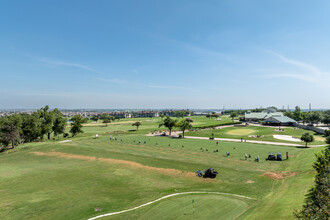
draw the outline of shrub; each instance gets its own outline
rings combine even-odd
[[[325,135],[326,137],[330,136],[330,130],[325,130]]]
[[[325,140],[326,144],[329,144],[330,146],[330,136],[327,136],[326,141]]]

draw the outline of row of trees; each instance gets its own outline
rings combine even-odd
[[[328,125],[330,124],[330,110],[324,111],[318,111],[306,112],[302,112],[300,108],[297,106],[296,106],[294,111],[288,111],[284,113],[284,115],[304,124],[307,123],[313,124],[317,124],[321,122]]]
[[[113,121],[118,120],[119,122],[120,118],[119,116],[111,116],[107,114],[102,114],[100,115],[95,115],[90,118],[90,120],[97,122],[98,120],[102,120],[106,125],[107,127],[107,124],[112,122]]]
[[[40,140],[44,140],[45,135],[49,141],[52,133],[56,137],[62,134],[66,138],[69,134],[64,132],[66,128],[67,122],[67,118],[56,108],[51,111],[48,105],[43,108],[39,109],[38,111],[31,114],[15,114],[8,116],[0,118],[0,148],[3,149],[1,146],[7,147],[9,144],[13,148],[18,144]],[[87,122],[87,119],[82,117],[81,115],[75,115],[70,119],[71,123],[71,127],[70,132],[73,137],[80,133],[83,133],[82,124]]]
[[[192,128],[191,122],[193,122],[193,120],[189,118],[184,119],[180,120],[175,119],[168,117],[166,117],[159,125],[159,127],[161,127],[163,126],[169,129],[169,133],[171,136],[172,129],[175,127],[179,128],[183,133],[183,138],[185,130],[188,130]]]
[[[36,141],[36,140],[40,139],[42,140],[46,135],[49,140],[52,133],[53,133],[55,137],[59,135],[64,133],[67,120],[57,108],[52,111],[49,110],[49,106],[44,107],[35,112],[30,115],[28,114],[15,114],[8,116],[0,118],[0,144],[7,147],[10,143],[13,149],[16,144],[20,143]]]
[[[205,116],[208,118],[216,118],[220,117],[220,114],[215,112],[211,112],[213,113],[209,113]]]

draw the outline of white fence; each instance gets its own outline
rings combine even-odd
[[[296,127],[308,130],[312,130],[313,131],[321,134],[325,134],[325,130],[317,127],[304,125],[296,123],[294,123],[293,126]]]

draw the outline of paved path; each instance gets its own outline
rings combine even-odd
[[[265,141],[251,140],[244,140],[244,142],[249,143],[253,143],[271,145],[286,146],[301,147],[305,147],[305,145],[301,144],[292,143],[276,142]],[[241,142],[241,139],[220,138],[219,138],[214,138],[214,140],[224,141],[235,142]],[[189,139],[209,140],[211,140],[207,137],[204,137],[188,136],[183,137]],[[171,133],[173,134],[170,136],[163,136],[165,137],[173,137],[177,138],[178,136],[178,134],[183,133],[180,131],[176,131]],[[313,148],[317,147],[320,147],[327,146],[326,144],[322,145],[309,145],[307,146]],[[149,134],[146,136],[161,136],[163,135],[155,135]]]
[[[304,147],[305,145],[298,144],[292,143],[274,142],[265,141],[251,140],[244,140],[244,142],[249,143],[256,143],[261,144],[274,145],[287,146]],[[241,139],[237,139],[221,138],[214,138],[214,140],[224,141],[235,142],[241,142]],[[199,137],[189,136],[185,136],[185,138],[194,139],[209,140],[209,138],[207,137]],[[317,147],[328,146],[325,144],[323,145],[308,145],[308,147]]]
[[[228,195],[243,198],[248,199],[252,199],[249,197],[235,194],[216,192],[202,192],[199,191],[195,192],[190,192],[176,193],[165,196],[155,200],[141,205],[133,208],[116,212],[109,213],[105,214],[90,218],[87,220],[93,220],[104,217],[109,216],[115,215],[131,211],[135,210],[142,207],[147,206],[154,203],[167,198],[180,195],[191,194],[213,194],[224,195]]]

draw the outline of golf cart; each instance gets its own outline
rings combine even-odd
[[[282,157],[281,153],[277,153],[277,156],[275,156],[271,151],[268,156],[269,157],[265,159],[268,160],[273,160],[282,161]]]
[[[216,178],[216,177],[218,173],[219,172],[214,171],[214,169],[213,168],[209,168],[209,169],[202,171],[199,170],[196,172],[197,176],[205,178]]]

